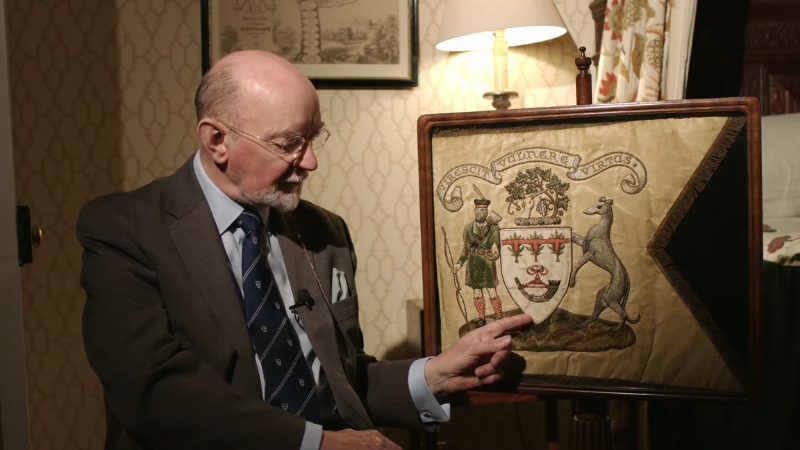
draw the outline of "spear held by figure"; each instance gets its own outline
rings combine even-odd
[[[457,299],[457,303],[467,326],[469,323],[465,302],[461,293],[461,289],[457,274],[454,270],[454,263],[452,254],[449,245],[446,232],[444,227],[441,227],[442,232],[444,237],[446,262],[453,273]]]

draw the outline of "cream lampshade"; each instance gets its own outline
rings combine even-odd
[[[440,30],[437,49],[443,51],[465,51],[493,49],[494,81],[494,89],[484,94],[484,98],[493,99],[493,106],[497,109],[508,109],[511,98],[515,98],[519,95],[508,88],[507,53],[508,47],[530,44],[556,38],[566,33],[566,27],[552,0],[446,0],[444,18]]]

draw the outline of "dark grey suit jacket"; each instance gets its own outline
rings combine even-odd
[[[87,203],[80,215],[76,234],[84,249],[81,283],[88,296],[83,317],[83,333],[88,360],[104,386],[108,428],[106,449],[298,449],[306,427],[303,420],[263,402],[259,377],[234,278],[210,210],[195,175],[190,160],[173,175],[155,181],[133,192],[110,194]],[[319,392],[326,428],[350,427],[365,430],[381,424],[408,428],[423,427],[408,390],[408,373],[411,361],[379,362],[364,354],[358,318],[358,301],[354,281],[356,258],[346,225],[340,217],[303,200],[295,211],[285,214],[270,210],[270,231],[277,233],[294,295],[304,288],[315,301],[314,309],[297,308],[324,372]],[[327,297],[331,297],[332,267],[345,272],[352,295],[328,306],[320,293],[314,274],[297,238],[299,234],[311,254]]]

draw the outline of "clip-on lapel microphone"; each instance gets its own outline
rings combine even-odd
[[[298,299],[295,304],[289,307],[288,309],[295,313],[298,307],[306,307],[310,312],[315,304],[314,299],[310,295],[309,291],[305,289],[300,289],[297,294]]]

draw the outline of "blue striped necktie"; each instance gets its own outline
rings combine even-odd
[[[315,381],[306,362],[300,345],[289,320],[278,288],[259,244],[261,221],[259,214],[246,209],[238,218],[236,224],[246,233],[242,246],[242,286],[244,297],[244,309],[251,341],[262,366],[265,384],[264,399],[271,404],[314,423],[321,424],[320,412]]]

